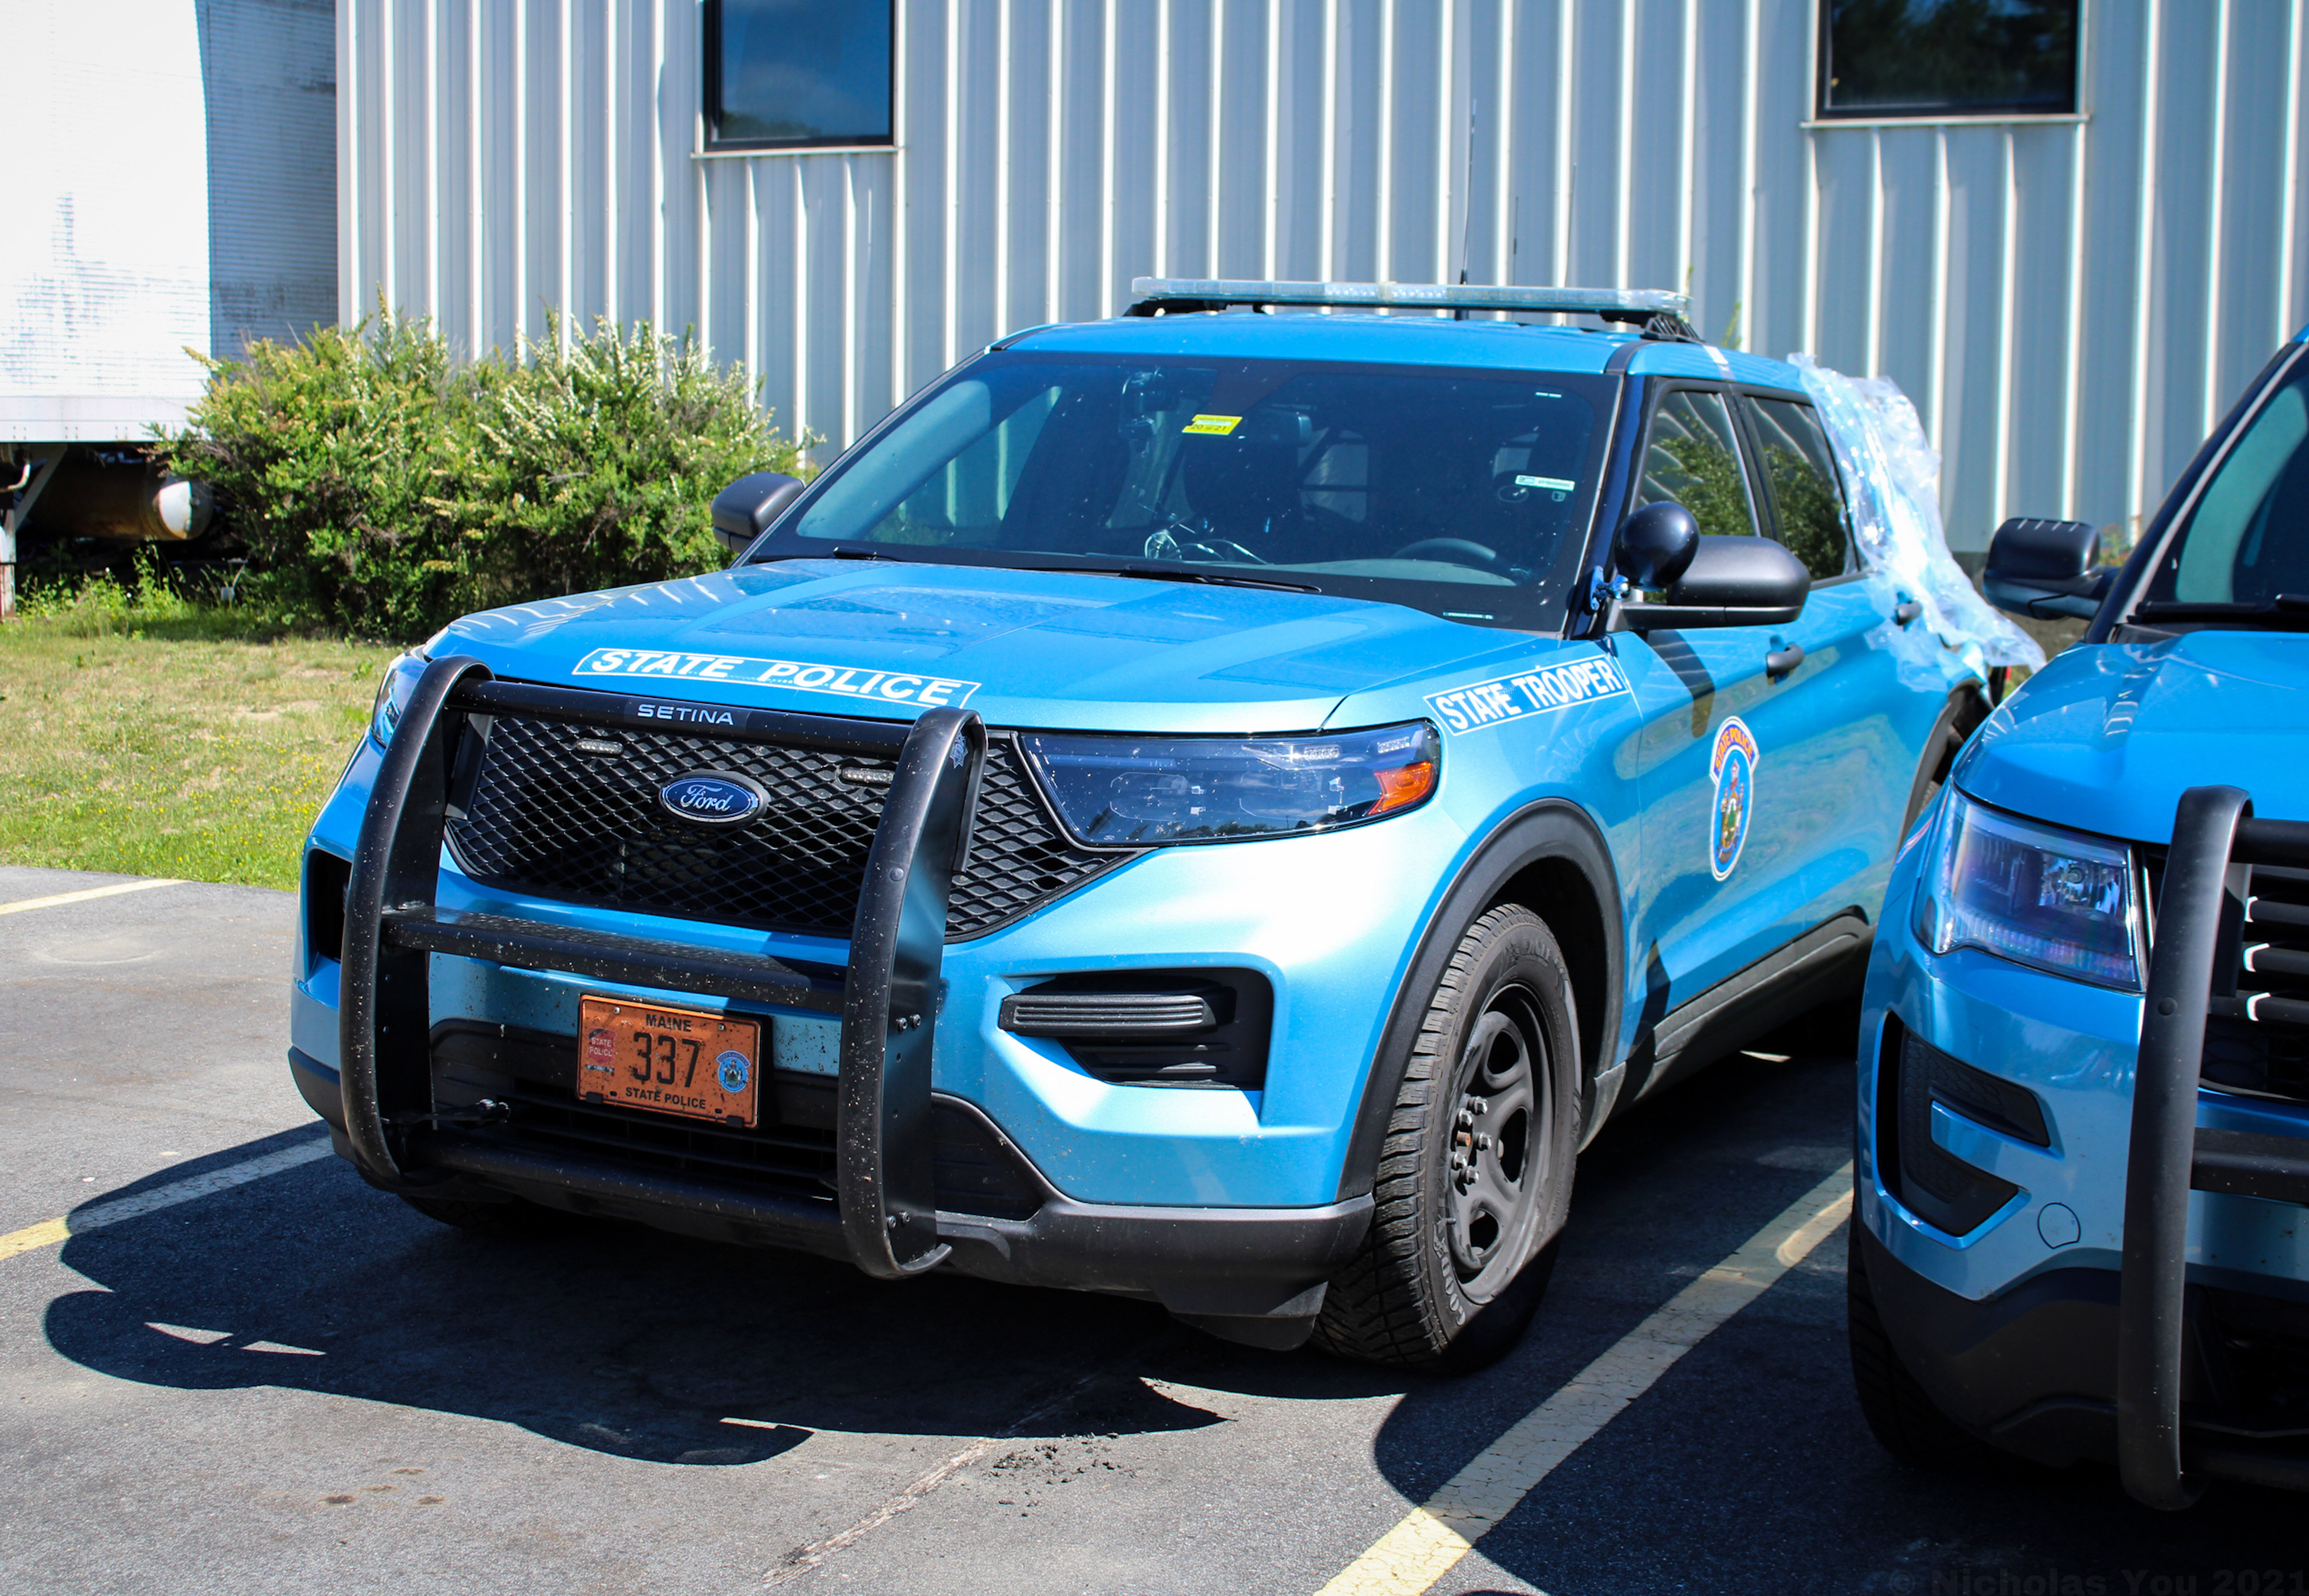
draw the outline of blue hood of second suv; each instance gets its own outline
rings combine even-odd
[[[508,607],[457,620],[429,646],[432,655],[471,655],[505,677],[694,701],[912,721],[928,701],[965,704],[994,725],[1156,732],[1253,733],[1317,729],[1348,694],[1492,657],[1526,657],[1547,643],[1526,635],[1457,623],[1402,606],[1323,595],[1106,577],[897,562],[811,559],[752,566],[694,578]]]
[[[2249,792],[2261,818],[2309,820],[2309,635],[2202,630],[2156,644],[2076,646],[2057,657],[1984,724],[1953,773],[1957,784],[1969,795],[1993,806],[2091,832],[2142,842],[2169,843],[2177,800],[2189,786],[2225,783]]]

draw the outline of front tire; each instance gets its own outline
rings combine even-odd
[[[1403,1076],[1379,1160],[1372,1226],[1360,1253],[1331,1282],[1313,1336],[1318,1346],[1356,1361],[1458,1371],[1477,1368],[1504,1355],[1525,1331],[1543,1297],[1569,1203],[1578,1136],[1578,1056],[1571,985],[1561,950],[1544,922],[1519,905],[1493,907],[1466,929],[1431,994]]]

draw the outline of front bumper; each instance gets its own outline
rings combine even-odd
[[[1906,1366],[1953,1419],[1999,1444],[2052,1462],[2092,1456],[2123,1463],[2129,1489],[2144,1501],[2172,1507],[2192,1497],[2192,1471],[2309,1488],[2309,1105],[2205,1090],[2197,1080],[2208,1010],[2221,1003],[2212,951],[2230,859],[2297,863],[2302,828],[2193,828],[2185,801],[2162,880],[2156,947],[2146,994],[2097,988],[1966,949],[1936,957],[1916,941],[1910,913],[1923,849],[1912,848],[1898,867],[1866,981],[1858,1088],[1858,1214],[1862,1253],[1890,1336]],[[1936,1227],[1903,1200],[1896,1168],[1916,1123],[1900,1115],[1905,1036],[2025,1093],[2042,1107],[2041,1142],[1936,1098],[1930,1106],[1930,1139],[1940,1152],[1983,1176],[1989,1201],[1975,1204],[1960,1233]]]
[[[1372,1202],[1368,1195],[1313,1209],[1154,1207],[1077,1202],[1030,1172],[1035,1189],[1033,1212],[1018,1219],[938,1209],[934,1218],[947,1268],[990,1280],[1028,1286],[1094,1290],[1154,1300],[1171,1312],[1241,1340],[1261,1340],[1260,1322],[1271,1322],[1276,1340],[1291,1340],[1296,1321],[1315,1311],[1311,1293],[1350,1259],[1368,1229]],[[427,1166],[465,1184],[578,1214],[622,1219],[714,1241],[848,1256],[840,1228],[829,1215],[761,1199],[723,1184],[676,1175],[645,1175],[608,1160],[590,1162],[437,1133],[427,1140]],[[291,1049],[291,1076],[308,1105],[329,1123],[340,1153],[350,1158],[338,1071],[299,1050]],[[940,1096],[940,1106],[974,1115],[968,1105]]]

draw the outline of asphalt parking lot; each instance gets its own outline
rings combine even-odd
[[[1832,1023],[1803,1024],[1614,1127],[1582,1158],[1570,1235],[1538,1327],[1506,1363],[1471,1380],[1427,1379],[1217,1344],[1140,1304],[938,1278],[886,1286],[817,1260],[733,1250],[615,1225],[575,1226],[517,1244],[452,1233],[368,1187],[326,1149],[282,1064],[291,899],[264,889],[179,884],[16,909],[124,879],[0,867],[0,1584],[24,1592],[1316,1592],[1353,1566],[1359,1591],[1414,1590],[1362,1556],[1421,1503],[1845,1164],[1850,1047]],[[1908,1472],[1875,1448],[1848,1393],[1840,1226],[1580,1443],[1431,1588],[1445,1592],[1832,1592],[2309,1595],[2300,1498],[2231,1487],[2171,1517],[2131,1505],[2108,1471],[1998,1467],[1969,1479]]]

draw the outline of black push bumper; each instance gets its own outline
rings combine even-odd
[[[1317,1209],[1128,1208],[1078,1203],[1052,1190],[1021,1156],[1040,1198],[1031,1217],[1006,1219],[938,1209],[932,1112],[973,1118],[985,1138],[1008,1144],[973,1106],[931,1092],[931,1059],[949,890],[966,861],[987,738],[974,713],[933,708],[911,725],[750,711],[713,732],[721,739],[839,750],[897,761],[870,850],[842,979],[771,958],[437,907],[435,898],[454,763],[468,716],[511,713],[610,727],[624,725],[627,701],[615,695],[498,681],[478,661],[454,657],[431,664],[411,694],[370,793],[347,889],[340,999],[340,1071],[292,1057],[304,1093],[340,1132],[342,1148],[372,1184],[398,1193],[474,1187],[707,1236],[842,1256],[881,1279],[913,1275],[943,1263],[994,1279],[1145,1295],[1190,1318],[1303,1320],[1312,1291],[1353,1253],[1370,1222],[1368,1196]],[[436,952],[646,987],[765,1002],[840,1018],[833,1203],[559,1149],[545,1149],[436,1124],[428,962]]]
[[[2238,979],[2249,932],[2262,921],[2252,888],[2253,866],[2309,867],[2309,824],[2253,820],[2249,794],[2233,786],[2188,789],[2180,799],[2162,880],[2138,1054],[2128,1159],[2115,1375],[2118,1458],[2127,1490],[2144,1504],[2168,1509],[2188,1505],[2198,1491],[2184,1469],[2182,1416],[2190,1193],[2192,1187],[2299,1201],[2309,1198],[2309,1144],[2197,1132],[2196,1120],[2208,1022],[2215,1018],[2295,1026],[2309,1021],[2309,1004],[2281,997],[2240,998]]]

